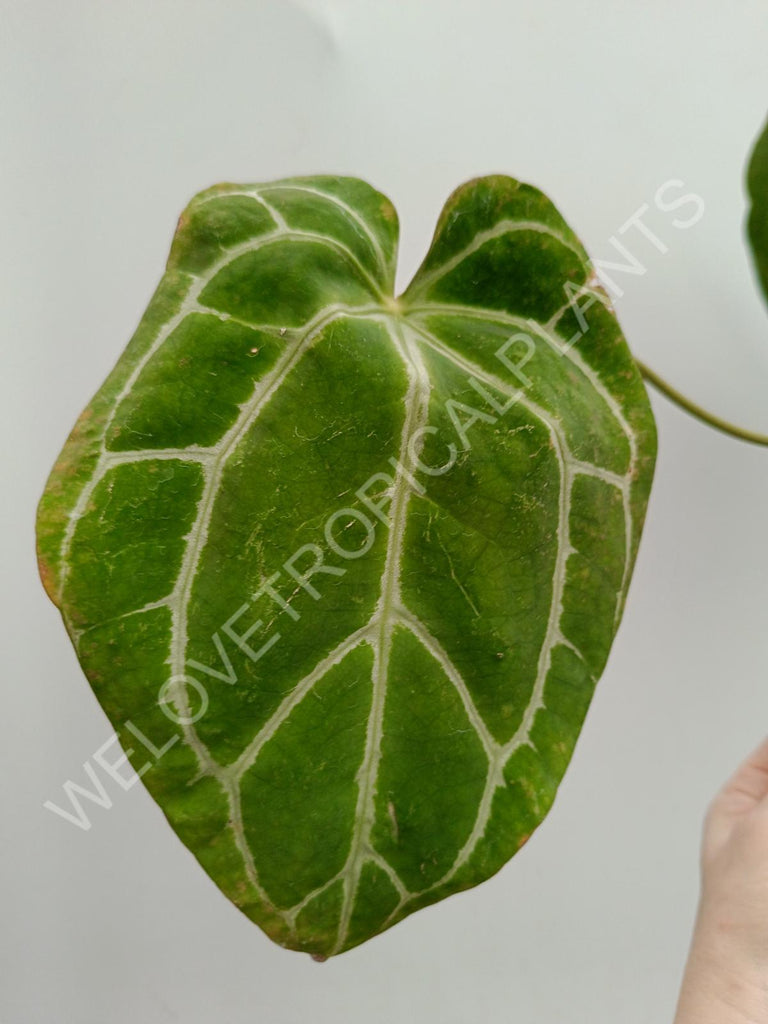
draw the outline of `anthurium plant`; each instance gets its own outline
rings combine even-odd
[[[39,564],[46,590],[60,610],[82,666],[132,765],[185,845],[229,899],[280,944],[324,959],[365,941],[413,912],[493,875],[526,842],[552,804],[621,619],[652,483],[657,433],[641,373],[581,244],[546,195],[507,176],[471,180],[448,198],[426,258],[403,295],[394,295],[398,221],[390,201],[359,179],[334,177],[295,178],[262,185],[219,185],[195,197],[180,218],[165,274],[129,346],[75,426],[48,480],[38,515]],[[766,275],[766,170],[765,143],[750,179],[756,195],[751,232]]]

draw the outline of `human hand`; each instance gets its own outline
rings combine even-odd
[[[768,1024],[768,742],[767,738],[740,767],[712,801],[705,820],[701,859],[702,881],[701,896],[691,949],[684,977],[675,1024]]]

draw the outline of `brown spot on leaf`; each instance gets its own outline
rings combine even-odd
[[[180,215],[178,219],[175,231],[176,235],[177,234],[184,230],[187,226],[189,222],[189,217],[186,208]]]
[[[383,200],[380,205],[380,211],[385,220],[392,222],[397,222],[397,215],[396,211],[392,205],[388,200],[384,199]]]
[[[42,555],[38,555],[38,567],[39,573],[44,589],[53,603],[58,607],[58,602],[56,598],[57,580],[54,571]]]

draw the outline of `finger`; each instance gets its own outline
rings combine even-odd
[[[763,741],[746,759],[726,783],[722,793],[727,796],[736,796],[755,805],[768,796],[768,736]]]

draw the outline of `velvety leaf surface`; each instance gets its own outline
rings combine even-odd
[[[227,896],[278,942],[322,956],[349,949],[423,906],[493,875],[527,839],[551,806],[618,626],[638,545],[653,469],[656,435],[646,393],[607,299],[591,276],[585,251],[548,199],[534,188],[498,175],[466,183],[447,202],[427,257],[403,297],[392,297],[398,222],[389,201],[359,180],[317,176],[255,186],[222,185],[196,196],[179,221],[166,273],[126,353],[80,418],[49,479],[38,515],[41,576],[62,614],[82,665],[134,766],[180,837]]]
[[[768,123],[766,123],[753,151],[748,168],[747,185],[752,204],[748,221],[748,232],[757,271],[765,295],[768,300]]]

